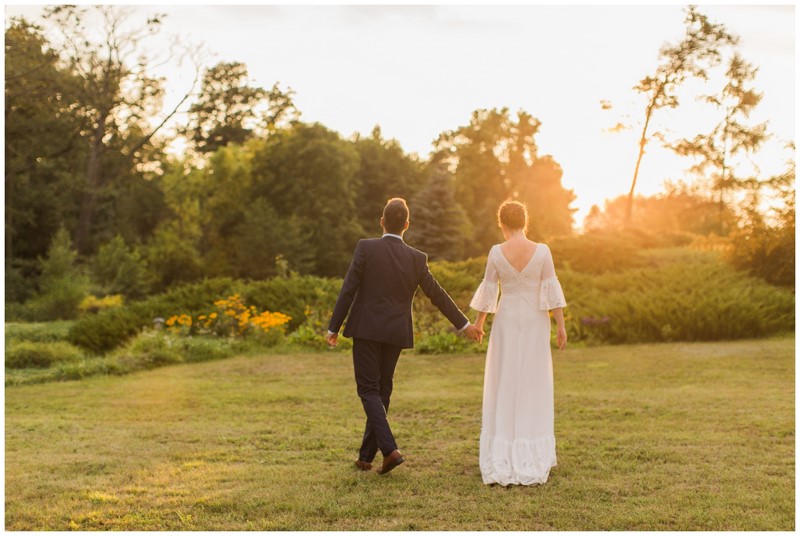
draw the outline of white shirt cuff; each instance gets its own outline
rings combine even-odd
[[[466,329],[466,328],[470,326],[471,324],[469,320],[467,320],[466,324],[461,328],[457,331],[462,332]]]

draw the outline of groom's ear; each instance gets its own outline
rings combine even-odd
[[[380,218],[380,222],[381,228],[385,230],[385,221],[383,217]]]
[[[407,230],[409,227],[410,221],[408,220],[407,219],[404,226],[404,230]]]

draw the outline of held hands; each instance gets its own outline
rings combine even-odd
[[[473,324],[469,324],[464,330],[464,335],[471,340],[481,343],[485,332],[481,329],[483,328]]]

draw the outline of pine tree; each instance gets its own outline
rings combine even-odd
[[[455,199],[453,178],[443,167],[437,166],[431,170],[426,187],[413,197],[409,205],[411,225],[406,236],[409,244],[426,252],[431,260],[457,260],[463,258],[465,237],[471,234],[467,232],[470,226],[465,211]]]

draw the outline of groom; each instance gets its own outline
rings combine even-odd
[[[384,462],[378,472],[384,475],[405,461],[398,449],[387,419],[393,384],[393,375],[402,348],[413,348],[412,301],[418,286],[457,329],[474,341],[484,334],[469,321],[429,271],[426,254],[405,244],[401,235],[409,228],[409,211],[404,198],[393,198],[387,202],[380,222],[384,232],[381,239],[364,239],[359,241],[332,314],[326,339],[329,345],[336,346],[340,327],[350,312],[343,336],[353,338],[353,357],[357,391],[367,417],[366,427],[356,467],[367,472],[379,448],[382,453]]]

